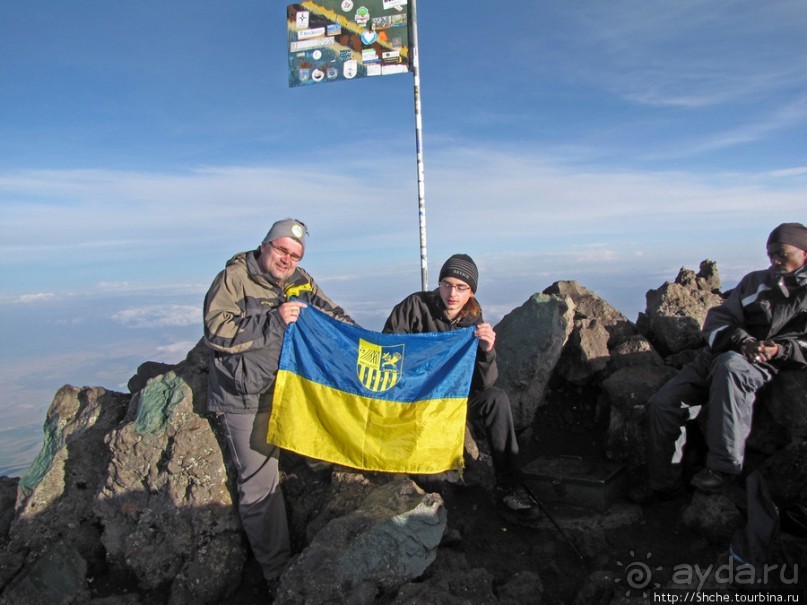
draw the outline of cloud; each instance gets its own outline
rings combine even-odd
[[[53,293],[45,293],[27,294],[19,296],[16,302],[23,303],[31,303],[44,301],[53,299],[57,296]]]
[[[200,307],[187,305],[171,304],[167,305],[151,305],[135,308],[126,309],[113,314],[110,318],[123,325],[134,328],[147,328],[177,326],[201,325],[202,320]]]
[[[294,212],[311,224],[311,249],[370,250],[375,254],[410,244],[409,229],[416,215],[416,196],[406,175],[371,179],[347,165],[338,171],[318,170],[316,178],[302,177],[294,167],[212,167],[181,174],[66,171],[34,171],[0,177],[6,187],[20,187],[37,197],[48,197],[52,191],[81,191],[72,199],[64,194],[40,208],[24,203],[11,210],[9,232],[17,235],[1,244],[6,260],[24,249],[27,264],[58,252],[69,252],[62,262],[95,262],[99,247],[120,255],[120,259],[140,259],[192,252],[195,258],[231,245],[229,253],[251,246],[248,230],[257,242],[273,219],[287,211],[267,211],[265,188],[270,181],[275,199],[295,199]],[[648,223],[679,214],[718,216],[728,211],[757,209],[763,201],[765,209],[797,207],[804,198],[804,186],[790,191],[781,187],[784,170],[759,173],[701,175],[680,170],[668,171],[581,164],[572,156],[559,158],[537,151],[531,144],[492,148],[488,145],[463,141],[459,147],[448,145],[433,149],[429,157],[426,209],[429,220],[438,220],[441,231],[429,231],[438,240],[453,232],[460,217],[462,228],[485,233],[490,237],[506,237],[513,232],[552,233],[560,227],[581,231],[604,228],[602,221],[619,220]],[[103,274],[99,288],[129,290],[138,286],[128,275],[116,281]],[[232,204],[222,204],[225,199],[238,200],[239,221],[231,220]],[[51,222],[36,220],[38,212],[53,213]],[[39,233],[48,223],[53,232],[42,237]],[[156,266],[149,272],[158,276],[166,267]],[[81,229],[81,240],[65,235]],[[104,229],[93,230],[92,222],[104,222]],[[48,241],[30,249],[27,241]]]
[[[160,353],[160,358],[166,360],[174,360],[166,362],[169,363],[178,362],[185,358],[188,352],[194,348],[197,343],[192,341],[180,341],[156,347],[157,352]]]

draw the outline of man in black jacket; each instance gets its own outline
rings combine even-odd
[[[519,472],[516,462],[519,449],[509,400],[505,391],[495,386],[498,376],[494,346],[496,335],[491,325],[483,321],[481,308],[475,297],[478,281],[478,270],[473,260],[466,254],[455,254],[446,261],[439,274],[439,288],[433,291],[413,293],[394,307],[383,329],[384,333],[415,333],[444,332],[476,325],[475,335],[479,343],[468,400],[468,419],[480,423],[484,428],[490,448],[496,475],[498,504],[520,516],[533,517],[540,515],[540,510],[519,483]]]
[[[767,242],[767,254],[772,264],[768,269],[753,272],[743,277],[724,302],[708,312],[703,328],[707,345],[694,360],[650,398],[648,405],[648,466],[650,491],[643,495],[663,500],[682,492],[680,463],[686,438],[685,423],[699,414],[702,406],[708,409],[706,467],[692,478],[691,484],[696,490],[708,493],[718,492],[742,471],[746,440],[750,432],[756,392],[772,379],[781,368],[807,368],[807,229],[801,223],[783,223],[772,231]],[[635,500],[642,497],[634,491]]]

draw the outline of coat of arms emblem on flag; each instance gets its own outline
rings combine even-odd
[[[361,384],[373,392],[381,392],[386,391],[395,386],[400,378],[403,365],[404,345],[390,346],[381,346],[360,338],[358,348],[357,373]]]

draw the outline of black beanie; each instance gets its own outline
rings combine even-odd
[[[783,223],[778,226],[771,232],[767,241],[768,245],[775,243],[792,245],[803,250],[807,250],[807,229],[802,223]]]
[[[465,254],[454,254],[446,261],[441,269],[439,276],[439,281],[446,277],[451,277],[459,279],[467,283],[470,287],[472,292],[476,292],[478,284],[478,269],[471,257]]]

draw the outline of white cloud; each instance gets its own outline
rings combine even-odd
[[[17,300],[17,302],[22,303],[31,303],[44,301],[53,299],[57,296],[53,293],[47,292],[49,293],[43,293],[29,294],[21,295]]]
[[[177,342],[174,342],[167,345],[158,346],[156,349],[159,354],[159,357],[166,363],[176,363],[184,359],[189,351],[193,349],[197,343],[192,341],[181,341]]]
[[[113,314],[110,318],[123,325],[135,328],[147,328],[177,326],[201,325],[202,319],[200,306],[170,304],[168,305],[151,305],[135,308],[126,309]]]
[[[275,199],[299,199],[293,212],[311,224],[310,258],[329,256],[332,263],[343,263],[340,272],[368,276],[393,258],[399,263],[417,242],[416,193],[404,174],[390,181],[368,179],[365,172],[319,170],[316,180],[303,180],[292,170],[273,168],[220,167],[178,175],[92,171],[92,178],[70,171],[35,172],[26,176],[24,186],[29,193],[45,196],[52,189],[83,187],[82,196],[63,208],[53,201],[53,233],[44,238],[50,245],[30,249],[23,242],[38,240],[43,223],[21,206],[15,209],[12,229],[18,242],[0,243],[5,260],[25,247],[27,263],[43,261],[58,251],[68,270],[96,260],[96,252],[80,251],[92,239],[90,234],[79,243],[63,235],[78,230],[91,234],[84,221],[93,220],[101,200],[120,200],[104,203],[104,237],[95,243],[118,251],[117,265],[128,262],[130,274],[100,275],[97,290],[131,292],[164,284],[168,274],[175,290],[177,267],[192,268],[183,261],[197,259],[208,268],[204,274],[190,274],[185,288],[203,294],[216,271],[222,268],[227,255],[255,246],[272,220],[291,211],[266,210],[265,185],[271,181]],[[429,155],[426,207],[430,246],[437,250],[474,242],[476,246],[495,241],[497,247],[516,251],[557,245],[555,240],[588,241],[597,232],[626,240],[643,238],[652,230],[660,239],[704,225],[717,228],[756,227],[763,207],[773,223],[804,203],[807,184],[798,181],[803,169],[786,168],[762,173],[707,174],[578,165],[574,157],[558,158],[536,152],[533,146],[498,148],[464,142],[462,147],[438,147]],[[222,203],[222,199],[239,199],[239,221],[223,220],[231,205]],[[118,199],[123,191],[134,192],[147,209],[130,209],[131,199]],[[44,295],[26,295],[25,302],[44,299]],[[120,315],[117,320],[134,322],[133,315]],[[13,175],[0,176],[8,185],[14,181]],[[670,221],[679,216],[688,216],[688,221]],[[155,215],[160,217],[160,227],[153,225]],[[133,246],[132,232],[141,240]],[[593,239],[606,247],[609,241]],[[187,219],[192,206],[194,219]]]

